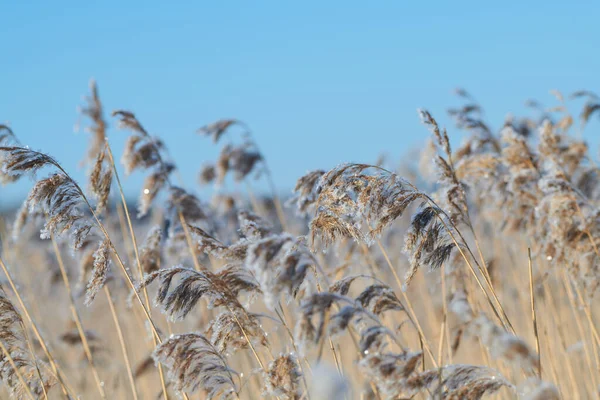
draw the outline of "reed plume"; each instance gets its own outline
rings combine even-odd
[[[552,90],[550,101],[529,100],[523,113],[510,114],[497,126],[487,120],[483,105],[464,89],[456,90],[460,102],[447,111],[456,125],[447,130],[424,108],[418,114],[429,132],[418,160],[411,157],[396,168],[391,157],[379,157],[373,164],[351,163],[309,171],[298,179],[283,209],[267,163],[268,155],[259,148],[248,126],[239,119],[223,119],[198,130],[220,146],[215,161],[201,160],[200,183],[213,185],[218,190],[197,192],[179,181],[175,155],[129,111],[118,110],[112,113],[121,128],[130,131],[122,154],[114,154],[107,140],[109,128],[95,82],[79,111],[89,124],[90,142],[84,161],[89,179],[85,193],[55,158],[22,145],[9,126],[0,124],[0,183],[7,184],[32,175],[35,184],[20,209],[0,215],[1,270],[11,292],[0,291],[0,396],[28,399],[66,397],[147,398],[159,394],[165,398],[217,398],[243,400],[260,396],[283,399],[466,399],[497,398],[548,399],[597,397],[600,336],[596,321],[600,258],[600,170],[595,162],[593,142],[583,137],[595,129],[600,100],[591,90],[568,95]],[[119,170],[144,175],[138,203],[139,220],[132,221]],[[268,195],[250,181],[253,176],[264,177],[272,191]],[[126,308],[126,290],[139,301],[140,308]],[[122,206],[111,207],[113,177]],[[70,246],[79,251],[63,259],[60,251]],[[455,129],[467,132],[461,144],[454,140]],[[4,264],[4,258],[21,267],[13,271]],[[113,277],[113,262],[124,273]],[[122,168],[113,162],[121,156]],[[90,372],[97,386],[90,385]]]
[[[118,125],[120,129],[125,129],[129,130],[133,133],[127,140],[121,161],[125,168],[126,175],[138,169],[151,170],[145,181],[140,196],[138,204],[138,217],[140,218],[146,215],[149,211],[154,200],[162,190],[167,186],[170,174],[175,170],[175,165],[164,160],[160,152],[165,147],[161,140],[150,135],[132,112],[124,110],[114,110],[111,115],[119,119]]]
[[[265,391],[267,394],[289,400],[296,400],[300,398],[301,394],[300,387],[301,377],[302,373],[299,366],[298,361],[293,354],[281,354],[271,362],[268,367]]]
[[[233,399],[237,397],[237,389],[234,379],[236,372],[229,368],[221,354],[213,347],[208,339],[201,334],[189,333],[171,337],[158,346],[152,355],[155,361],[163,364],[169,369],[169,379],[174,383],[176,390],[192,393],[201,388],[206,392],[207,399],[217,398],[222,399]]]
[[[227,306],[241,308],[236,296],[243,292],[252,292],[258,289],[257,285],[251,281],[245,272],[235,267],[225,267],[215,273],[208,271],[199,271],[181,266],[164,268],[147,275],[144,281],[140,282],[136,289],[138,291],[147,286],[157,279],[159,280],[159,287],[155,302],[174,321],[184,319],[201,298],[206,298],[210,307]],[[179,278],[178,282],[172,287],[174,278]]]
[[[22,147],[0,147],[0,153],[5,154],[1,168],[4,173],[17,179],[27,174],[32,174],[44,167],[54,167],[60,171],[40,180],[35,184],[23,206],[21,214],[17,221],[17,226],[22,226],[27,219],[27,214],[34,214],[39,213],[46,216],[46,222],[39,235],[44,239],[48,239],[51,235],[60,236],[66,233],[71,235],[73,247],[79,249],[94,226],[90,219],[80,208],[85,205],[83,193],[77,183],[68,176],[57,161],[45,154]]]
[[[23,320],[19,312],[6,295],[4,288],[0,285],[0,342],[2,346],[2,352],[0,356],[0,379],[9,388],[11,395],[18,399],[26,399],[31,394],[38,398],[42,397],[57,381],[48,374],[49,368],[43,361],[37,359],[27,348],[23,334],[24,325]]]

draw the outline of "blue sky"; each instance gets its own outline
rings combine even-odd
[[[400,161],[427,137],[427,130],[420,125],[415,109],[425,106],[446,125],[451,125],[444,110],[459,103],[451,91],[458,86],[466,88],[485,106],[487,119],[498,128],[508,112],[523,113],[523,101],[533,97],[550,106],[556,103],[548,91],[557,88],[567,93],[583,88],[599,91],[600,57],[598,53],[600,2],[564,2],[542,1],[514,2],[414,2],[392,1],[366,2],[293,2],[273,1],[237,2],[120,2],[53,2],[32,1],[26,2],[2,2],[0,40],[3,57],[0,69],[0,121],[8,122],[24,143],[52,154],[81,181],[84,173],[78,166],[88,140],[86,135],[72,130],[78,118],[76,109],[91,77],[97,80],[106,110],[121,108],[133,110],[148,130],[163,137],[181,169],[187,187],[194,187],[199,164],[217,157],[217,149],[206,139],[193,134],[199,126],[222,117],[237,117],[251,125],[282,190],[290,190],[296,178],[312,168],[328,168],[345,161],[373,162],[383,150]],[[29,184],[0,188],[0,207],[23,197]],[[119,154],[125,134],[111,129],[111,141]],[[127,186],[132,195],[138,192],[139,177],[133,177]],[[600,124],[592,123],[586,132],[590,139]]]

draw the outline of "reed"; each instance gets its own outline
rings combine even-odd
[[[220,119],[197,130],[216,144],[215,160],[201,163],[199,185],[210,186],[212,198],[198,197],[195,185],[178,180],[180,164],[165,140],[153,135],[133,112],[117,108],[112,114],[120,131],[114,131],[106,120],[97,85],[93,81],[80,112],[88,123],[90,142],[81,164],[86,168],[86,185],[79,184],[57,158],[23,145],[9,126],[0,124],[0,182],[5,186],[29,176],[34,183],[21,208],[3,216],[0,231],[0,397],[23,399],[108,398],[307,399],[465,399],[496,398],[548,399],[597,397],[600,372],[597,295],[600,278],[600,171],[581,135],[600,109],[597,95],[582,90],[567,96],[553,90],[557,105],[545,108],[532,101],[531,116],[511,116],[496,130],[484,118],[483,108],[465,89],[456,91],[462,104],[447,111],[457,126],[446,130],[426,109],[418,112],[431,137],[410,171],[384,162],[349,163],[308,172],[298,179],[290,196],[280,193],[257,134],[239,119]],[[127,198],[130,174],[145,175],[134,214]],[[108,135],[120,135],[127,133],[124,149],[115,148]],[[452,130],[465,132],[462,146],[451,146]],[[579,115],[568,111],[583,101]],[[254,180],[264,178],[264,193]]]

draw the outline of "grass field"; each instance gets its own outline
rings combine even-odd
[[[350,163],[300,176],[290,197],[273,183],[267,155],[260,150],[260,136],[239,120],[220,120],[190,133],[189,142],[215,143],[215,159],[200,166],[182,165],[130,110],[106,111],[94,82],[81,110],[89,131],[90,144],[86,159],[88,182],[74,182],[66,168],[49,155],[24,146],[9,126],[0,126],[0,179],[5,185],[33,176],[31,191],[22,208],[1,218],[0,364],[0,398],[37,399],[133,399],[174,398],[195,399],[329,399],[573,399],[598,398],[600,385],[600,342],[596,293],[600,276],[600,172],[585,141],[585,124],[600,111],[600,98],[587,90],[564,96],[556,91],[556,106],[545,110],[531,102],[533,117],[510,117],[500,129],[490,128],[482,118],[481,108],[465,90],[456,91],[464,106],[449,111],[457,125],[448,128],[464,137],[463,144],[453,150],[446,130],[425,109],[418,113],[431,138],[416,161],[403,169],[384,161],[367,164]],[[126,201],[123,188],[134,170],[147,175],[136,206]],[[130,135],[124,149],[111,148],[106,136],[108,120]],[[197,185],[183,186],[177,169],[200,167]],[[567,106],[573,97],[586,102],[582,111],[571,114]],[[212,198],[196,198],[199,186],[212,186]]]

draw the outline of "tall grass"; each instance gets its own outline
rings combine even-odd
[[[2,218],[0,265],[0,398],[95,398],[358,399],[446,398],[451,399],[508,398],[539,399],[597,398],[600,385],[600,352],[596,293],[600,279],[600,173],[583,138],[587,123],[600,109],[600,98],[588,91],[578,91],[568,98],[555,91],[558,105],[548,110],[531,101],[533,117],[508,117],[502,129],[492,129],[483,119],[482,107],[464,90],[456,91],[464,105],[448,111],[464,135],[463,145],[454,150],[447,132],[426,109],[418,113],[432,137],[410,169],[364,163],[350,163],[308,173],[297,180],[293,193],[284,205],[256,136],[244,122],[228,118],[203,126],[197,133],[212,138],[219,156],[198,166],[180,166],[161,139],[153,136],[132,111],[116,109],[112,119],[129,134],[124,150],[111,148],[107,137],[109,121],[94,82],[80,112],[87,119],[91,140],[85,156],[88,182],[74,182],[67,167],[48,154],[23,145],[8,126],[0,125],[0,180],[4,185],[32,176],[33,186],[21,209]],[[212,199],[197,198],[194,185],[184,187],[178,175],[178,168],[200,167],[198,185],[212,185]],[[123,193],[130,173],[146,174],[135,213]],[[571,116],[568,106],[572,98],[586,101],[579,116]],[[266,195],[256,191],[255,179],[264,179],[271,191]],[[191,133],[188,141],[200,144],[203,139]]]

